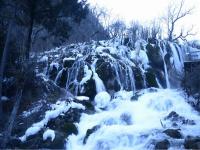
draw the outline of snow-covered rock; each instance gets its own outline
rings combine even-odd
[[[50,129],[47,129],[43,134],[43,139],[44,141],[48,139],[49,138],[52,140],[50,141],[54,141],[55,137],[55,131]]]
[[[44,119],[38,122],[33,124],[30,128],[28,128],[23,136],[19,137],[19,138],[22,142],[26,141],[27,138],[32,135],[36,134],[43,128],[44,128],[45,124],[46,126],[47,124],[51,119],[55,119],[56,118],[60,115],[67,112],[70,108],[84,109],[83,110],[86,108],[81,104],[79,104],[74,102],[68,103],[64,101],[57,101],[57,103],[51,106],[52,108],[52,110],[50,110],[46,111]]]

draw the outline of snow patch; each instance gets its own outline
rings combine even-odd
[[[85,96],[77,96],[74,98],[80,101],[86,100],[87,102],[89,99],[89,97]]]
[[[49,138],[50,138],[52,142],[55,138],[55,131],[50,129],[47,129],[43,134],[43,140],[45,141]]]

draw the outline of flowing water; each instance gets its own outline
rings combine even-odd
[[[200,135],[200,125],[199,127],[200,119],[198,113],[194,111],[192,107],[186,102],[183,92],[181,91],[169,89],[148,89],[139,93],[140,95],[137,100],[133,99],[131,101],[132,92],[121,91],[116,94],[108,105],[106,110],[99,111],[91,115],[83,114],[80,121],[77,125],[78,129],[78,135],[72,135],[67,139],[66,146],[67,150],[120,150],[153,149],[154,147],[153,142],[156,140],[168,139],[172,142],[177,143],[175,148],[180,149],[184,147],[179,146],[184,143],[182,140],[176,141],[165,135],[163,132],[166,128],[173,128],[173,123],[170,119],[166,119],[166,116],[171,112],[175,112],[186,119],[192,120],[196,123],[191,125],[187,124],[181,124],[181,122],[177,120],[177,124],[176,128],[180,129],[184,137],[188,135]]]
[[[162,50],[161,46],[159,42],[159,46],[161,50],[161,52],[160,50],[163,59],[164,65],[164,69],[165,77],[167,88],[170,88],[169,76],[167,67],[165,59],[166,54],[167,54],[166,47],[163,42],[162,44],[163,48]]]

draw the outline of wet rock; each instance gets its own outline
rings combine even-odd
[[[65,142],[65,138],[66,138],[65,134],[61,132],[55,131],[55,138],[52,142],[50,139],[48,139],[45,141],[43,141],[43,144],[39,147],[41,148],[56,149],[64,149]]]
[[[117,80],[116,79],[116,78],[112,79],[109,79],[106,83],[106,88],[109,92],[110,91],[116,92],[120,90],[120,86]]]
[[[158,85],[156,79],[156,75],[153,69],[152,68],[148,68],[146,72],[145,73],[146,77],[147,87],[158,87]]]
[[[112,67],[110,63],[105,61],[106,60],[100,59],[97,62],[97,67],[98,69],[96,71],[99,76],[103,82],[105,86],[108,91],[119,91],[120,89],[120,87],[116,79],[116,75],[115,72],[114,67]]]
[[[116,92],[120,90],[121,86],[120,88],[120,83],[118,81],[117,76],[116,72],[118,72],[119,75],[120,73],[119,69],[121,68],[121,71],[125,71],[124,69],[125,67],[123,63],[118,62],[114,64],[112,64],[108,58],[105,59],[99,59],[99,61],[97,61],[98,66],[99,66],[97,70],[97,73],[104,83],[105,86],[108,92],[113,93],[109,91],[111,91]],[[125,75],[125,72],[121,73]],[[115,58],[118,59],[120,58]],[[113,66],[116,65],[115,67]],[[114,55],[113,57],[115,57]],[[115,70],[116,69],[118,70]]]
[[[169,136],[176,139],[181,139],[182,137],[182,136],[178,129],[168,129],[162,132]]]
[[[71,58],[72,59],[68,58],[64,58],[63,61],[63,68],[71,68],[73,64],[75,61],[75,59]]]
[[[135,79],[135,85],[137,90],[143,89],[144,87],[144,80],[142,76],[141,70],[140,69],[135,67],[133,70]]]
[[[186,137],[186,138],[184,142],[184,147],[187,149],[200,149],[200,137],[193,137],[190,136]]]
[[[164,70],[164,68],[163,59],[161,55],[159,46],[158,45],[154,45],[154,46],[149,43],[148,43],[146,47],[147,51],[147,55],[149,59],[150,63],[150,65],[154,68],[161,69],[159,70]]]
[[[78,131],[77,128],[74,123],[70,122],[66,122],[62,121],[64,122],[58,121],[57,122],[55,126],[52,125],[50,126],[53,126],[54,129],[64,134],[66,137],[72,134],[73,134],[77,135]]]
[[[132,102],[133,101],[139,100],[138,99],[140,95],[140,93],[139,95],[136,91],[131,98]]]
[[[88,82],[84,84],[84,89],[80,92],[82,93],[77,94],[80,95],[87,96],[88,97],[92,100],[93,100],[96,94],[96,85],[94,80],[92,79],[91,79],[87,81]]]
[[[126,125],[130,125],[133,124],[132,118],[131,114],[127,113],[122,113],[124,114],[121,114],[120,118]]]
[[[91,134],[98,130],[100,127],[100,125],[96,125],[98,126],[94,126],[93,128],[87,130],[86,134],[85,138],[84,136],[83,144],[86,144],[87,140]]]
[[[58,72],[58,68],[53,64],[49,69],[48,71],[48,75],[49,79],[54,80],[55,80],[56,77]]]
[[[166,139],[161,141],[160,141],[155,144],[155,148],[156,150],[159,149],[168,149],[170,146],[170,144],[168,140]]]
[[[86,110],[85,109],[86,113],[93,113],[95,110],[94,105],[93,105],[91,100],[87,101],[88,100],[85,100],[81,101],[74,101],[81,104],[84,106],[85,106]]]
[[[70,108],[65,114],[61,115],[53,120],[51,120],[49,121],[47,126],[51,128],[51,129],[55,129],[62,128],[62,124],[69,123],[73,123],[78,122],[80,121],[81,113],[84,111],[76,108]]]
[[[58,86],[64,88],[66,88],[67,76],[68,70],[65,68],[64,68],[60,71],[59,71],[58,75],[57,73],[56,81],[55,81]]]

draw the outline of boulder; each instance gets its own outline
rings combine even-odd
[[[200,149],[200,137],[193,137],[190,136],[186,137],[186,138],[184,142],[184,147],[187,149]]]
[[[176,139],[181,139],[182,137],[182,136],[178,129],[167,129],[164,131],[162,132],[169,136]]]
[[[166,139],[161,141],[160,141],[155,144],[155,149],[159,149],[157,150],[164,149],[168,149],[170,146],[170,144],[168,140]]]

